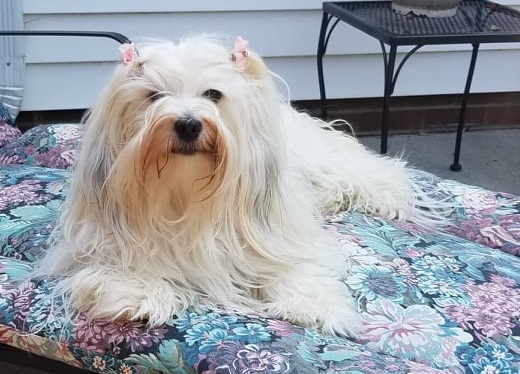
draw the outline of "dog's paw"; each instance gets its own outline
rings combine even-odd
[[[268,313],[272,315],[276,315],[302,327],[316,329],[326,335],[338,335],[356,338],[362,331],[363,327],[360,314],[356,310],[353,301],[346,298],[341,298],[341,300],[321,300],[318,303],[311,300],[302,300],[296,305],[290,305],[285,301],[277,303],[273,303],[269,306]]]
[[[323,311],[319,317],[317,327],[324,335],[337,335],[346,336],[354,338],[359,337],[363,330],[363,325],[360,314],[354,308],[349,305],[345,305],[342,307],[337,307],[332,310]]]
[[[152,295],[145,295],[141,290],[130,290],[126,289],[124,293],[114,288],[104,288],[101,292],[98,287],[97,289],[79,293],[73,298],[73,307],[84,314],[90,319],[106,319],[111,320],[142,321],[153,327],[166,323],[173,316],[173,308],[170,306],[166,306],[163,302]]]
[[[323,334],[354,337],[358,336],[363,328],[361,317],[357,310],[356,303],[345,284],[341,281],[327,274],[323,276],[313,276],[311,271],[299,273],[293,273],[274,284],[265,290],[267,302],[265,306],[267,314],[288,320],[301,326],[320,330]]]
[[[108,295],[101,299],[96,307],[91,310],[91,314],[93,314],[110,319],[124,321],[140,321],[149,323],[150,319],[150,311],[142,305],[146,299],[131,298],[133,297],[119,298],[115,304],[107,305],[104,299],[109,300],[110,296]],[[159,321],[155,324],[161,324],[167,322],[164,320]]]
[[[108,281],[102,281],[88,277],[82,278],[71,291],[70,297],[73,308],[82,313],[92,320],[97,319],[140,321],[146,322],[148,326],[155,327],[167,323],[173,316],[182,312],[187,308],[187,300],[179,298],[172,288],[160,280],[155,279],[144,282],[140,279],[121,276],[116,279],[112,278]]]

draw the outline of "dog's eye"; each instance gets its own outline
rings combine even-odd
[[[149,101],[154,102],[159,99],[165,96],[164,93],[156,91],[152,91],[148,93],[147,97]]]
[[[208,89],[203,93],[203,97],[204,97],[216,104],[222,99],[223,95],[223,93],[222,92],[215,89]]]

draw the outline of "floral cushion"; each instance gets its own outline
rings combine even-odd
[[[520,198],[436,178],[429,181],[461,206],[453,215],[453,225],[440,230],[426,230],[412,224],[405,224],[355,213],[342,214],[326,219],[325,229],[351,253],[352,268],[346,281],[356,297],[366,329],[359,339],[325,336],[310,329],[304,329],[285,321],[227,310],[210,309],[200,313],[188,312],[171,319],[165,326],[149,329],[138,322],[87,322],[81,314],[72,320],[64,319],[60,302],[50,305],[43,296],[52,291],[53,280],[18,282],[30,270],[35,257],[45,250],[46,240],[53,227],[60,202],[67,188],[68,170],[32,165],[0,165],[0,343],[99,373],[314,373],[319,372],[336,373],[517,373],[520,366],[520,250]],[[62,167],[62,160],[52,158]]]
[[[7,144],[11,143],[21,136],[21,131],[15,127],[12,119],[8,111],[2,103],[0,103],[0,148]]]
[[[23,135],[0,146],[0,164],[20,164],[67,169],[71,167],[74,161],[77,148],[83,132],[82,126],[77,124],[59,124],[57,125],[37,126],[24,133]]]

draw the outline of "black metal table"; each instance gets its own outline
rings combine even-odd
[[[456,172],[462,169],[459,160],[467,103],[480,44],[485,43],[520,42],[520,12],[505,6],[485,0],[465,0],[461,4],[455,16],[442,18],[432,18],[398,14],[391,9],[391,1],[382,1],[324,2],[322,19],[317,54],[317,62],[320,91],[320,97],[322,104],[322,116],[326,117],[325,101],[326,97],[323,70],[323,60],[332,32],[340,21],[347,23],[378,40],[381,46],[384,65],[384,89],[382,115],[380,152],[386,154],[388,143],[389,103],[396,81],[404,64],[417,50],[426,45],[453,44],[472,44],[472,52],[459,114],[454,159],[451,169]],[[398,46],[414,46],[404,56],[396,68],[396,56]]]

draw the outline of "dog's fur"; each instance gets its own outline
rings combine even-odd
[[[202,305],[251,310],[331,333],[354,335],[360,331],[361,325],[354,301],[343,281],[345,266],[334,244],[321,229],[321,216],[345,210],[357,210],[395,219],[427,222],[431,217],[427,211],[418,207],[421,203],[420,194],[404,161],[376,155],[366,149],[352,137],[331,130],[327,124],[297,112],[280,99],[270,72],[257,54],[249,52],[244,70],[239,68],[221,42],[208,37],[197,37],[178,42],[153,42],[140,48],[140,54],[131,63],[120,65],[97,103],[88,114],[82,147],[52,246],[39,264],[36,274],[58,276],[56,292],[67,297],[73,310],[83,312],[90,318],[146,320],[153,326],[165,323],[176,314]],[[189,125],[195,139],[183,139],[178,131],[179,120],[200,122],[200,135]]]

